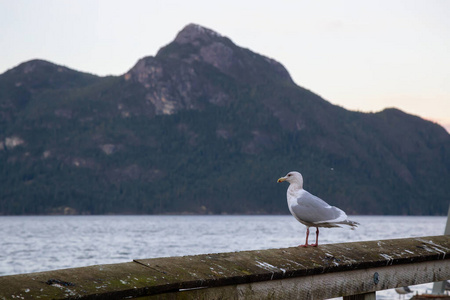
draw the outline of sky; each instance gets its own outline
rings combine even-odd
[[[332,103],[351,110],[366,112],[375,112],[392,107],[440,124],[450,131],[450,0],[382,0],[372,1],[350,0],[298,0],[258,1],[229,0],[225,1],[177,0],[118,1],[114,0],[0,0],[0,74],[28,60],[39,58],[77,70],[103,76],[124,74],[142,57],[155,55],[159,49],[173,40],[178,32],[189,23],[199,24],[230,38],[237,45],[274,59],[283,64],[297,84],[312,91]]]

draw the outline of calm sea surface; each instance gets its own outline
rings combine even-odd
[[[291,216],[284,216],[6,216],[0,217],[0,276],[101,264],[128,262],[137,259],[210,253],[290,247],[304,243],[306,228]],[[354,231],[345,228],[321,229],[319,244],[437,235],[443,234],[447,217],[361,216],[350,216],[349,218],[362,224]],[[397,299],[395,292],[390,290],[377,293],[377,299]],[[410,288],[424,292],[432,285],[422,285]],[[316,236],[312,234],[310,238],[312,242]]]

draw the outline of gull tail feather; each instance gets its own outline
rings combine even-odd
[[[361,224],[359,223],[354,221],[348,220],[344,220],[346,221],[343,221],[335,224],[344,225],[346,225],[351,227],[352,231],[353,230],[359,225]]]

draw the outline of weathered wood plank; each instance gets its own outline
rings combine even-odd
[[[301,299],[325,298],[364,293],[400,286],[450,279],[450,235],[429,237],[321,245],[314,248],[289,248],[164,258],[144,259],[128,263],[96,266],[0,277],[0,299],[11,299],[15,296],[25,299],[114,299],[144,297],[166,299],[181,299],[193,296],[202,300],[201,295],[221,295],[220,299],[242,298],[257,299],[264,295],[267,299],[283,298],[283,295],[302,295]]]
[[[264,299],[324,299],[342,296],[363,295],[369,299],[374,292],[406,285],[412,285],[430,282],[435,279],[450,278],[450,259],[441,261],[423,262],[416,263],[372,268],[329,273],[258,282],[199,289],[191,289],[140,298],[141,300],[168,299],[247,299],[251,300]],[[374,280],[376,272],[378,281]]]

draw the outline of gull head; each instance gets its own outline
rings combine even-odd
[[[290,171],[286,176],[282,177],[277,180],[278,183],[286,181],[290,183],[298,186],[301,188],[303,187],[303,179],[302,175],[298,172],[294,171]]]

